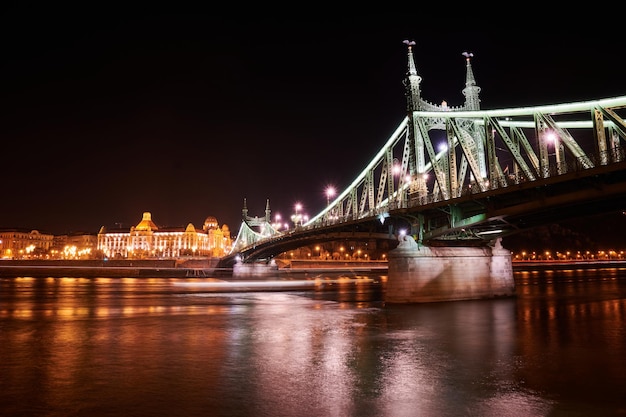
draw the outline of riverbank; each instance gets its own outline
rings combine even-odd
[[[215,276],[219,271],[215,267],[218,259],[185,259],[179,260],[169,259],[167,260],[4,260],[0,261],[0,277],[5,276],[58,277],[195,277],[208,276],[209,270]]]
[[[218,259],[190,259],[186,260],[79,260],[75,261],[61,260],[0,260],[0,277],[28,276],[33,277],[109,277],[113,278],[120,277],[136,278],[147,277],[197,278],[206,277],[232,277],[232,268],[216,268]],[[387,270],[387,263],[380,261],[327,261],[295,260],[277,263],[276,275],[280,276],[298,274],[296,275],[317,274],[332,271],[347,271],[353,274],[364,273],[383,270]]]
[[[552,269],[583,269],[606,268],[626,268],[626,260],[609,259],[605,260],[594,260],[583,260],[533,261],[512,261],[513,270],[535,269],[539,270]]]
[[[216,268],[217,260],[127,260],[105,261],[99,260],[73,261],[0,260],[0,277],[28,276],[33,277],[111,277],[146,278],[155,277],[190,278],[213,277],[232,277],[232,268]],[[279,264],[275,275],[310,274],[320,274],[331,271],[344,271],[354,274],[387,271],[387,262],[379,261],[294,261]],[[626,260],[567,260],[563,261],[513,261],[512,266],[514,271],[527,270],[617,268],[626,268]]]

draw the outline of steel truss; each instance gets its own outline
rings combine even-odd
[[[626,125],[623,114],[626,103],[626,96],[578,103],[508,109],[464,111],[413,111],[407,116],[382,148],[346,190],[307,223],[304,227],[319,227],[371,217],[385,218],[397,209],[410,209],[419,213],[419,207],[445,202],[444,208],[448,213],[448,224],[443,227],[452,230],[458,224],[471,225],[471,215],[455,208],[455,201],[463,197],[498,190],[506,191],[508,187],[617,163],[624,161],[624,142],[626,138]],[[433,228],[419,223],[417,234],[422,235]]]

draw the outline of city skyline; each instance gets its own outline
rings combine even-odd
[[[234,20],[185,15],[157,16],[74,21],[14,20],[5,30],[13,31],[2,70],[4,98],[2,117],[5,162],[4,201],[0,213],[0,227],[23,227],[59,234],[81,231],[96,233],[101,226],[134,226],[143,212],[150,211],[158,225],[171,226],[202,223],[208,215],[237,231],[245,198],[250,216],[263,216],[267,199],[273,213],[289,219],[297,202],[312,216],[327,204],[326,187],[331,184],[339,191],[348,186],[405,117],[404,77],[407,64],[405,39],[415,40],[414,54],[424,99],[436,103],[446,100],[451,106],[462,104],[465,78],[465,52],[474,53],[472,64],[483,109],[516,107],[598,99],[626,95],[626,82],[619,67],[604,54],[606,45],[588,41],[589,33],[558,35],[546,33],[520,34],[483,32],[423,32],[415,16],[405,15],[397,21],[376,24],[374,16],[355,18],[352,23],[330,21],[320,29],[319,22],[293,20],[286,23],[236,25]]]

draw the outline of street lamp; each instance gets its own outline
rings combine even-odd
[[[335,188],[331,185],[330,185],[326,188],[325,192],[327,200],[327,206],[329,205],[330,201],[330,199],[334,197],[336,193],[336,192]]]
[[[276,214],[274,223],[272,223],[272,227],[276,230],[280,230],[282,227],[281,219],[281,215],[280,214]]]
[[[402,170],[402,166],[397,158],[394,158],[392,164],[391,170],[393,175],[395,176],[400,175]]]
[[[294,223],[294,227],[298,227],[298,223],[302,224],[302,216],[300,213],[301,208],[302,210],[302,206],[299,202],[294,205],[295,212],[291,217],[292,222]]]

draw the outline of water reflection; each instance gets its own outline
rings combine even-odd
[[[252,287],[248,282],[228,286],[215,279],[139,279],[22,278],[0,279],[0,415],[119,415],[310,416],[562,416],[624,415],[626,392],[626,272],[612,271],[552,271],[516,273],[517,298],[414,305],[385,305],[383,301],[385,276],[288,279],[289,283],[269,282]]]
[[[583,398],[621,410],[622,415],[626,414],[624,379],[626,348],[626,290],[624,279],[624,270],[616,269],[589,270],[547,271],[543,273],[522,274],[517,281],[517,290],[520,295],[517,301],[517,314],[519,349],[526,365],[519,372],[519,378],[527,381],[529,387],[558,394],[559,398],[575,403]]]

